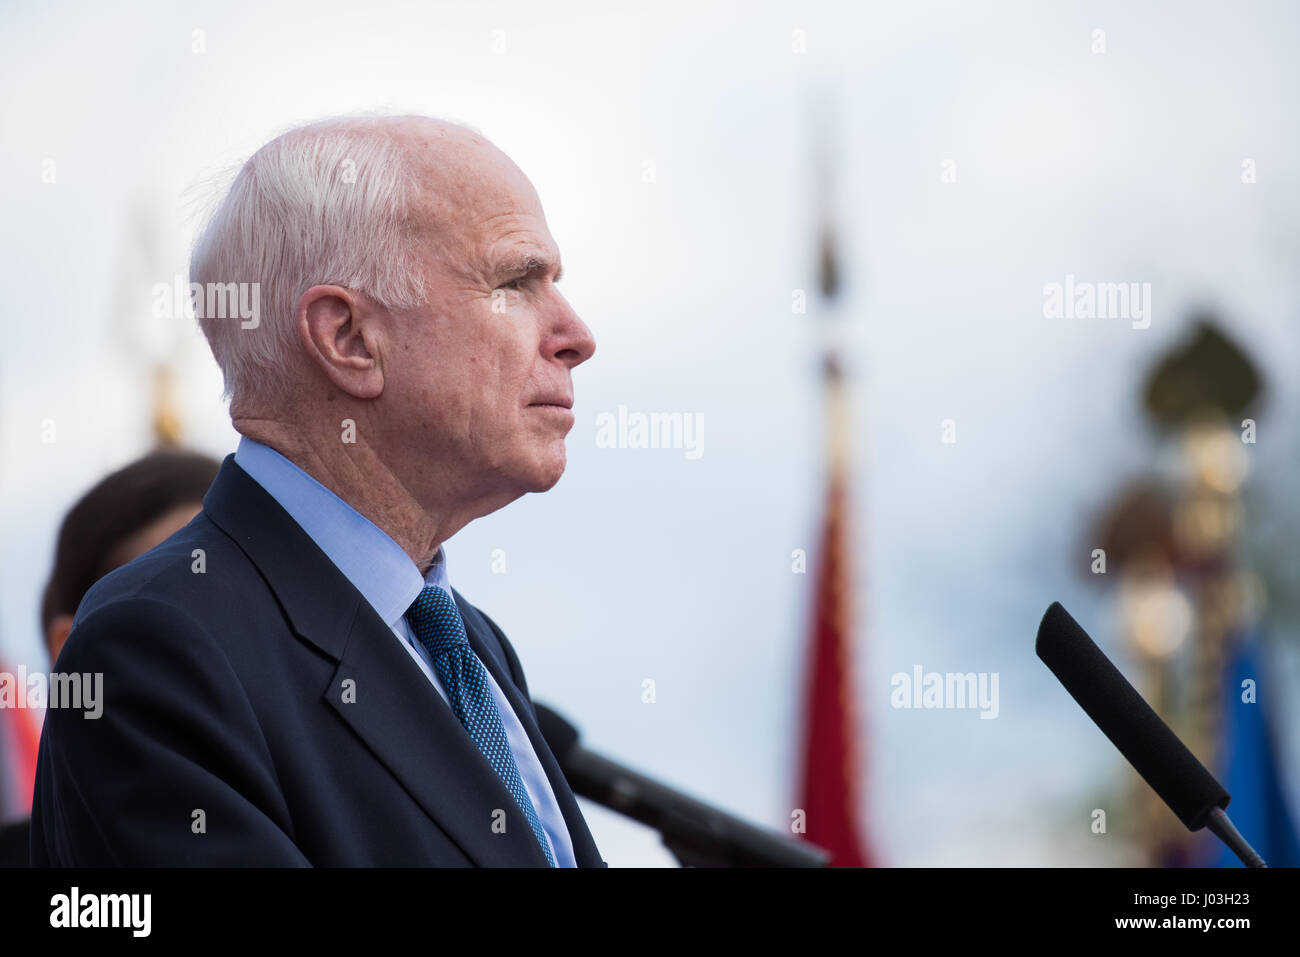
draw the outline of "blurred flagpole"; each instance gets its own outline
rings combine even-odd
[[[819,285],[826,323],[822,368],[825,409],[827,486],[813,584],[812,628],[808,643],[801,751],[799,807],[805,811],[806,839],[832,853],[832,867],[874,866],[860,822],[861,777],[858,712],[854,689],[854,637],[855,629],[853,524],[849,509],[850,469],[850,436],[848,388],[833,324],[838,321],[834,308],[840,289],[840,271],[832,206],[834,145],[824,122],[815,134],[815,187],[819,195],[818,256]]]
[[[177,382],[187,338],[191,338],[198,324],[190,314],[176,315],[170,295],[161,296],[155,291],[160,285],[169,289],[176,282],[188,285],[169,234],[165,202],[153,193],[141,190],[134,196],[127,215],[127,227],[120,246],[122,258],[118,266],[116,295],[111,319],[117,331],[125,367],[132,370],[149,392],[149,410],[152,439],[155,447],[174,447],[182,444],[183,428]]]

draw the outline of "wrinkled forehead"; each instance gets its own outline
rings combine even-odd
[[[405,131],[400,140],[418,185],[412,212],[416,228],[451,255],[459,252],[469,259],[479,260],[513,247],[534,246],[553,258],[556,254],[536,189],[513,161],[481,135],[460,127],[434,121],[417,123]]]

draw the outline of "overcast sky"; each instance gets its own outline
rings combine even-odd
[[[505,150],[536,184],[565,263],[564,293],[596,334],[597,356],[575,372],[577,417],[564,480],[464,529],[447,546],[452,583],[500,623],[521,655],[534,696],[568,714],[592,746],[750,819],[780,829],[789,821],[810,576],[791,573],[791,551],[812,548],[824,481],[817,358],[825,311],[813,293],[816,199],[810,109],[823,111],[835,129],[832,195],[846,288],[838,307],[854,389],[857,681],[866,748],[864,814],[886,864],[1072,864],[1122,861],[1122,846],[1089,837],[1085,810],[1122,779],[1116,756],[1031,653],[1044,608],[1060,599],[1122,663],[1110,593],[1085,581],[1085,522],[1120,482],[1157,464],[1136,395],[1142,370],[1186,333],[1191,308],[1209,303],[1262,365],[1272,391],[1256,455],[1257,476],[1291,475],[1300,367],[1297,8],[1289,3],[654,4],[615,14],[605,4],[314,2],[122,5],[8,4],[0,15],[0,84],[5,88],[0,267],[9,308],[8,347],[0,355],[0,655],[44,669],[36,612],[60,515],[95,479],[147,451],[150,441],[145,357],[177,351],[189,443],[220,457],[234,448],[214,363],[192,327],[123,320],[120,304],[183,271],[193,230],[187,194],[293,123],[363,108],[424,112],[472,123]],[[923,669],[1000,674],[1000,716],[890,708],[890,675]],[[1150,283],[1152,322],[1045,318],[1043,286],[1077,281]],[[703,415],[703,452],[598,448],[597,415],[618,409]],[[612,865],[669,862],[653,837],[587,805],[596,839]],[[809,290],[808,314],[791,310],[796,289]],[[40,442],[44,420],[57,422],[57,442]],[[507,573],[493,574],[493,550],[505,549]],[[942,420],[954,421],[956,443],[941,442]],[[644,679],[656,681],[656,703],[642,702]]]

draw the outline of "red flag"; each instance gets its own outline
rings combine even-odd
[[[0,821],[27,816],[31,809],[38,748],[43,711],[26,707],[0,709],[0,760],[4,765],[0,770]]]
[[[831,852],[833,867],[874,867],[859,821],[858,729],[853,688],[853,581],[850,557],[850,519],[848,515],[844,417],[842,387],[837,369],[833,365],[828,369],[830,448],[830,473],[814,589],[813,623],[805,691],[800,806],[806,813],[805,839]]]

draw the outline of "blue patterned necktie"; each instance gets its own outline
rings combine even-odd
[[[453,711],[480,751],[487,759],[523,812],[550,865],[555,868],[556,863],[535,808],[524,786],[490,687],[486,669],[470,647],[461,615],[451,595],[440,586],[426,586],[405,614],[418,639],[427,651],[434,668],[445,688]]]

